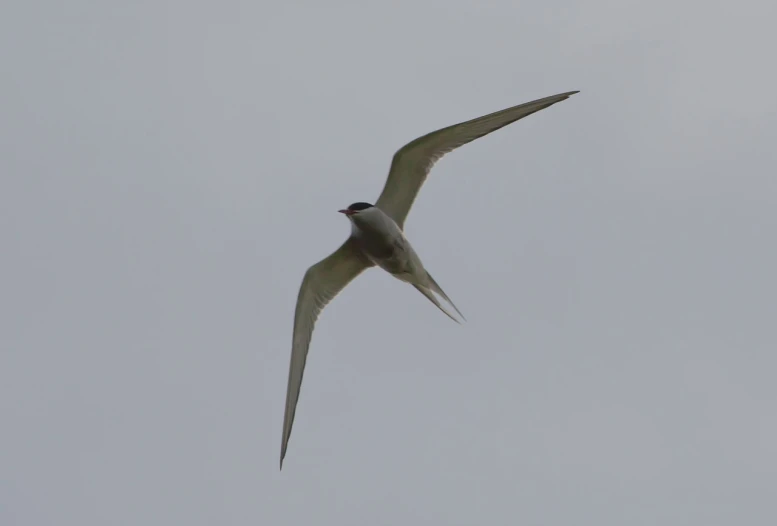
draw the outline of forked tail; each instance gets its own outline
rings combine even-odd
[[[447,295],[427,271],[427,277],[431,286],[432,290],[444,298],[456,311],[462,319],[466,321],[466,319],[464,316],[450,299]]]
[[[466,321],[466,319],[455,305],[427,271],[426,276],[426,283],[420,284],[410,283],[425,296],[436,306],[449,317],[458,323],[461,323],[448,310],[441,305],[437,298],[433,293],[440,295],[445,301],[453,307],[462,319]]]
[[[457,323],[461,323],[456,318],[445,309],[434,295],[430,289],[421,285],[415,284],[411,284],[425,296],[435,305],[450,318]]]

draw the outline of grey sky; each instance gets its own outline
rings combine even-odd
[[[775,2],[711,5],[707,2],[383,2],[202,2],[11,2],[0,17],[0,243],[0,524],[7,526],[80,525],[363,524],[715,525],[776,523],[777,469],[777,300],[777,96]],[[294,302],[304,270],[337,247],[350,227],[336,211],[354,201],[376,199],[395,149],[424,132],[529,100],[577,88],[581,94],[449,154],[437,165],[408,219],[407,233],[432,273],[470,321],[458,327],[411,288],[374,269],[362,275],[326,309],[317,325],[284,471],[278,461]]]

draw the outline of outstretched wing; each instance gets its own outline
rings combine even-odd
[[[408,143],[395,153],[387,180],[376,206],[391,217],[402,228],[405,220],[414,201],[433,165],[445,154],[463,145],[534,113],[566,99],[579,91],[571,91],[522,104],[432,132]]]
[[[333,253],[308,269],[302,281],[296,305],[291,356],[283,428],[280,462],[281,469],[291,432],[302,381],[309,346],[314,326],[321,311],[351,281],[372,264],[360,251],[351,237]]]

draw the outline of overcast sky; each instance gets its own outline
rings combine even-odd
[[[766,0],[724,4],[695,1],[455,1],[327,2],[10,0],[0,16],[0,521],[3,526],[229,525],[769,525],[777,523],[777,244],[777,70],[774,66],[776,3]],[[412,288],[375,269],[363,274],[325,309],[314,334],[294,430],[282,472],[278,463],[295,300],[305,269],[335,249],[349,233],[349,223],[335,211],[355,201],[375,201],[395,150],[425,132],[568,89],[582,93],[458,150],[438,163],[410,215],[405,231],[432,273],[469,320],[458,327]]]

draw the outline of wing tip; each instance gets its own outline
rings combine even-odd
[[[284,460],[286,455],[288,443],[288,436],[285,432],[282,440],[279,465],[279,470],[282,470]]]
[[[573,91],[565,92],[558,95],[556,96],[561,97],[563,97],[562,101],[578,93],[580,93],[580,90],[575,90]]]

